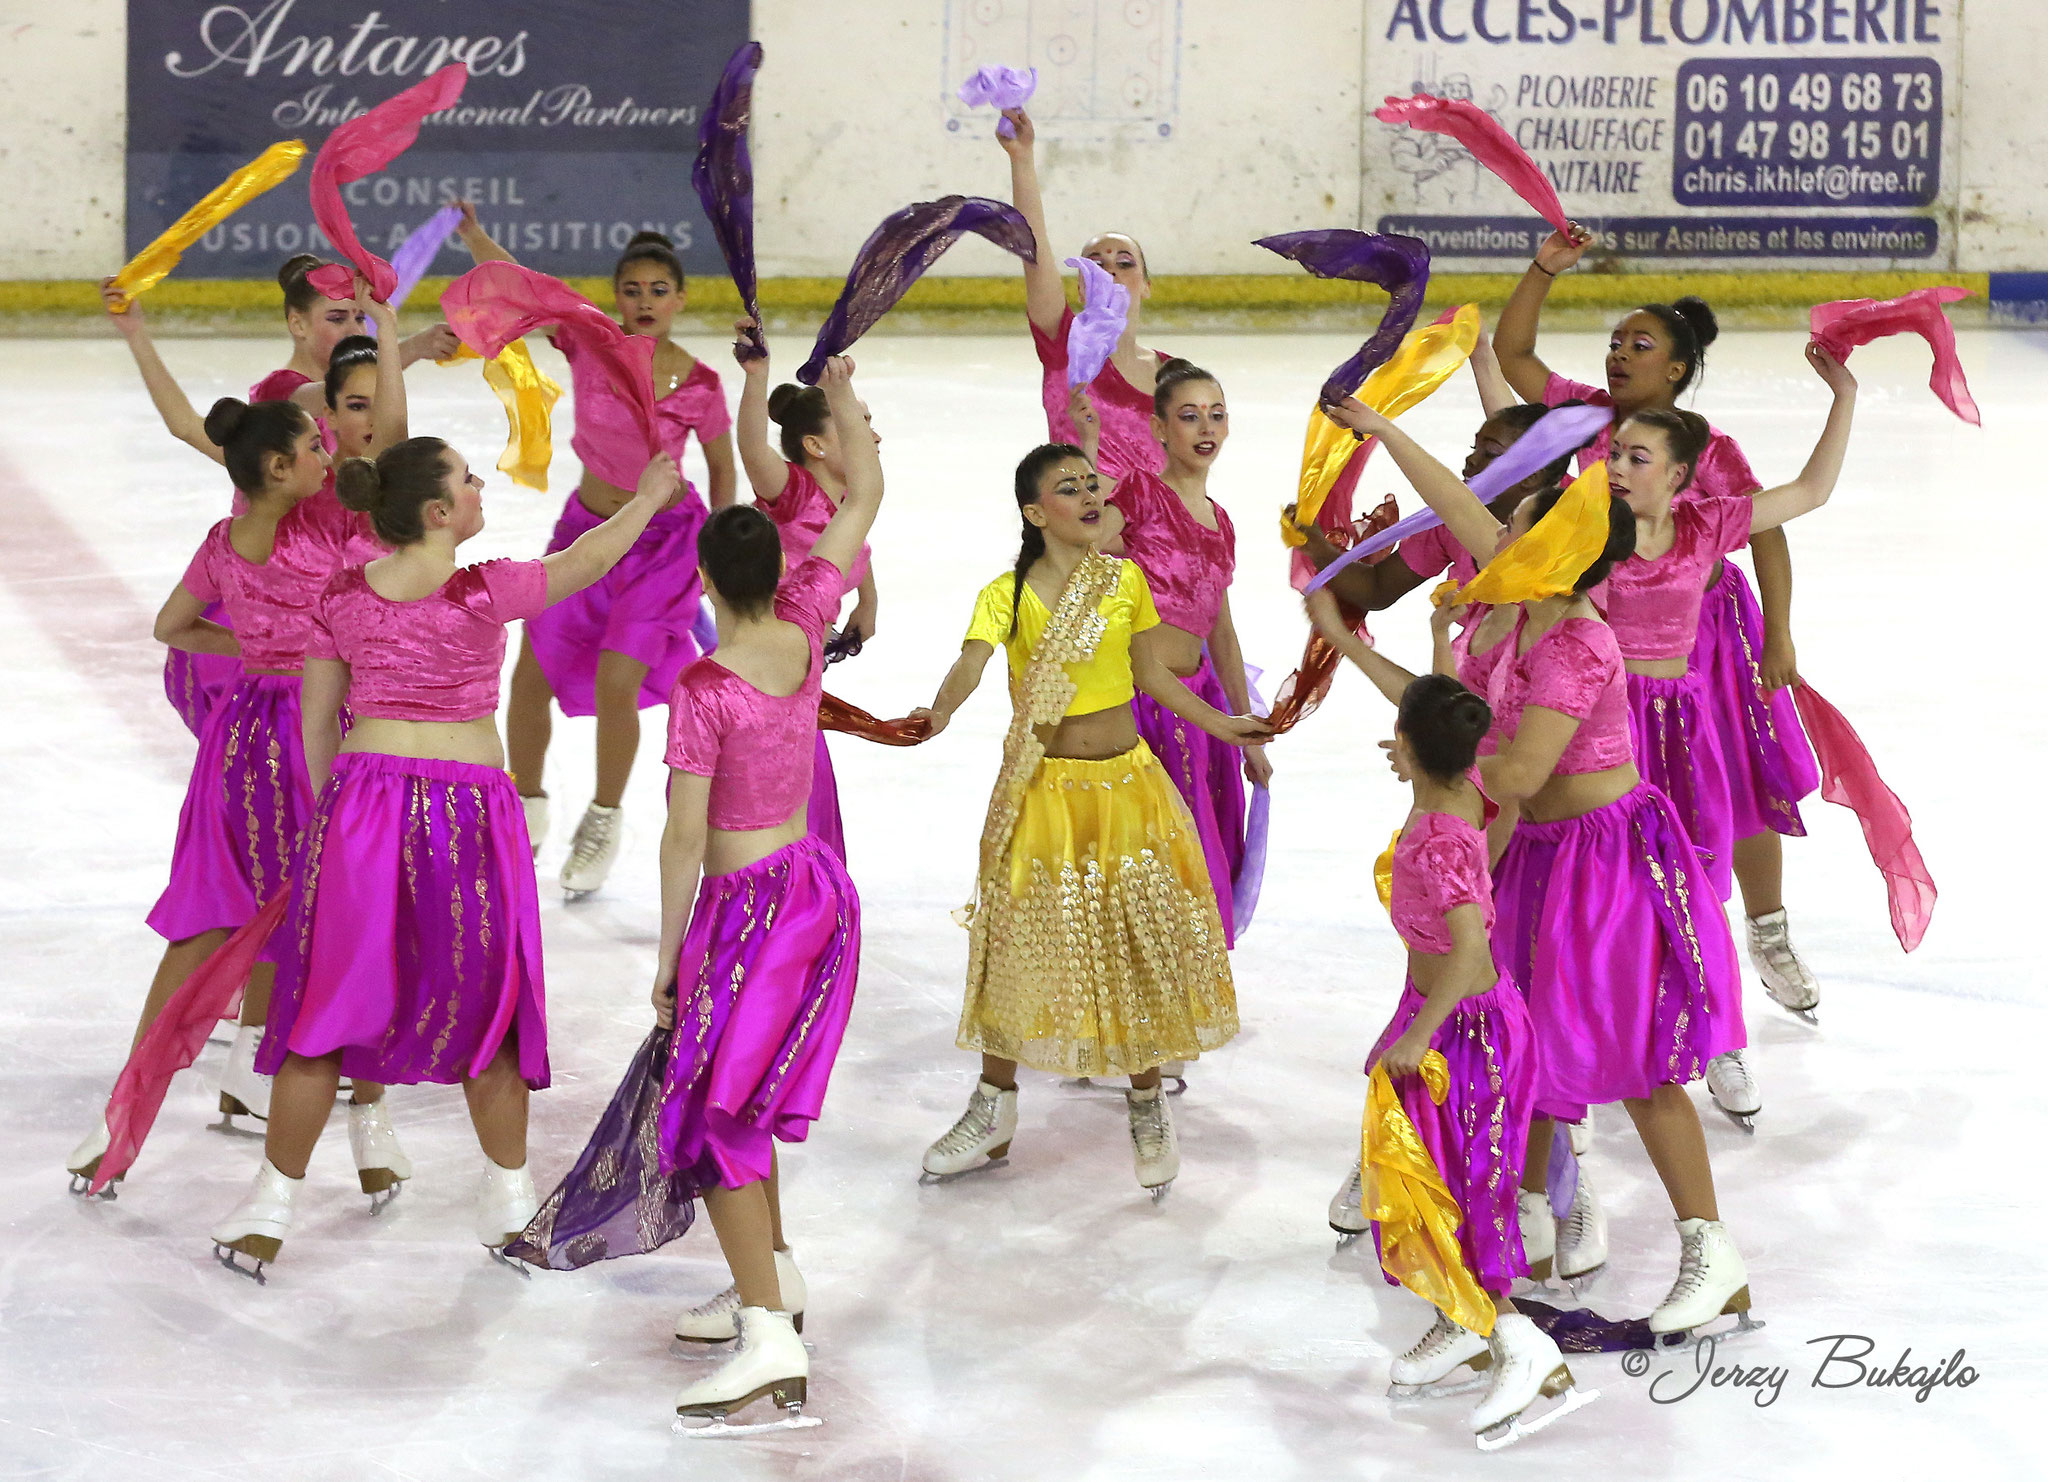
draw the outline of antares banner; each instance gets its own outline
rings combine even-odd
[[[447,203],[468,199],[498,242],[531,266],[556,275],[605,275],[632,234],[648,227],[670,234],[691,271],[723,269],[689,181],[700,116],[726,58],[748,35],[748,0],[607,0],[602,4],[535,3],[528,0],[256,0],[234,5],[187,0],[129,0],[128,19],[127,248],[137,251],[235,168],[276,140],[297,137],[314,151],[334,128],[455,61],[471,75],[459,104],[426,119],[417,143],[390,170],[346,185],[344,195],[364,245],[388,258],[407,234]],[[290,254],[330,249],[312,221],[305,171],[258,199],[187,252],[180,273],[197,277],[268,277]],[[451,242],[430,270],[449,274],[467,267],[468,255]]]
[[[1627,267],[1942,268],[1953,265],[1961,0],[1367,0],[1366,104],[1418,92],[1470,100],[1493,115],[1545,170],[1569,214],[1600,234],[1597,249]],[[1451,139],[1368,121],[1364,162],[1366,215],[1379,229],[1421,236],[1441,267],[1496,270],[1529,256],[1550,229]]]

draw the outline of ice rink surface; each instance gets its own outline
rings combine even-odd
[[[1379,1280],[1369,1243],[1337,1253],[1323,1209],[1356,1152],[1365,1055],[1397,999],[1402,960],[1369,872],[1406,803],[1376,751],[1390,712],[1349,672],[1323,711],[1274,747],[1272,859],[1256,921],[1234,958],[1243,1034],[1195,1068],[1177,1114],[1184,1172],[1159,1208],[1135,1187],[1121,1099],[1027,1073],[1009,1166],[939,1188],[918,1185],[919,1155],[963,1107],[976,1067],[953,1043],[967,939],[947,914],[965,899],[1008,708],[993,677],[942,739],[915,752],[833,741],[867,939],[860,994],[823,1123],[784,1159],[788,1231],[809,1284],[814,1429],[725,1442],[671,1437],[671,1394],[711,1361],[671,1352],[670,1320],[728,1280],[706,1223],[658,1255],[527,1279],[486,1259],[469,1230],[480,1156],[454,1089],[396,1088],[390,1103],[417,1177],[374,1219],[354,1186],[340,1114],[315,1156],[298,1226],[264,1289],[218,1267],[205,1232],[245,1191],[260,1143],[208,1129],[221,1045],[178,1082],[117,1203],[70,1198],[61,1164],[108,1092],[161,946],[142,920],[162,885],[194,743],[164,701],[150,619],[229,496],[224,476],[163,434],[120,342],[100,342],[8,342],[0,358],[0,743],[8,847],[0,855],[0,1032],[11,1046],[0,1101],[0,1474],[10,1478],[537,1479],[646,1478],[1025,1479],[1456,1477],[1771,1478],[2031,1475],[2023,1429],[2041,1371],[2044,969],[2021,924],[2041,910],[2034,801],[2048,764],[2037,599],[2048,336],[1966,333],[1961,347],[1986,426],[1961,425],[1927,392],[1925,346],[1900,339],[1858,351],[1858,427],[1834,503],[1792,528],[1801,670],[1854,721],[1912,814],[1942,898],[1924,947],[1902,955],[1853,815],[1813,799],[1785,857],[1793,934],[1824,989],[1818,1030],[1789,1018],[1751,981],[1745,1002],[1765,1109],[1751,1138],[1702,1105],[1722,1201],[1767,1328],[1716,1361],[1780,1372],[1777,1392],[1700,1383],[1689,1359],[1628,1376],[1618,1355],[1572,1360],[1601,1401],[1502,1456],[1478,1457],[1464,1424],[1474,1398],[1390,1403],[1385,1366],[1429,1324],[1424,1302]],[[1015,557],[1011,468],[1044,429],[1024,328],[1003,338],[871,338],[856,351],[890,481],[875,539],[882,631],[829,688],[883,716],[930,700],[980,587]],[[659,712],[648,713],[623,858],[602,896],[565,908],[553,881],[591,781],[591,722],[558,723],[549,767],[557,830],[540,858],[555,1085],[533,1101],[532,1165],[544,1191],[572,1160],[643,1034],[658,922]],[[1337,337],[1157,336],[1222,377],[1236,429],[1212,480],[1242,538],[1234,606],[1248,657],[1275,682],[1298,657],[1306,625],[1285,581],[1273,513],[1294,486],[1304,414],[1323,375],[1356,344]],[[1714,348],[1696,406],[1740,440],[1767,485],[1797,474],[1826,409],[1794,334],[1729,334]],[[1610,1316],[1648,1312],[1677,1268],[1669,1209],[1620,1108],[1601,1109],[1589,1166],[1610,1207],[1613,1261],[1588,1298]],[[504,441],[503,416],[472,365],[411,373],[412,429],[445,435],[487,473]],[[473,558],[538,555],[576,471],[560,411],[551,494],[491,479]],[[165,355],[201,408],[281,363],[276,341],[171,341]],[[1831,1335],[1867,1336],[1872,1367],[1966,1362],[1977,1382],[1933,1390],[1814,1387]],[[1480,417],[1462,378],[1405,421],[1455,467]],[[1374,624],[1383,647],[1412,666],[1427,659],[1424,608],[1415,599]],[[1597,382],[1604,337],[1552,335],[1541,347],[1555,369]],[[1400,483],[1381,458],[1360,495]]]

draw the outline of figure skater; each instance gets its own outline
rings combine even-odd
[[[511,768],[536,853],[547,832],[549,811],[543,772],[552,729],[551,705],[567,716],[596,715],[596,785],[560,874],[560,887],[572,901],[601,889],[621,846],[621,804],[640,742],[640,710],[665,705],[677,674],[707,646],[695,540],[709,512],[733,504],[736,481],[729,419],[718,372],[669,337],[684,300],[687,279],[668,236],[645,230],[633,237],[613,269],[615,302],[626,332],[653,338],[652,387],[663,450],[679,463],[689,438],[695,434],[709,469],[709,503],[686,481],[681,502],[662,512],[633,550],[598,583],[528,625],[512,678],[506,721]],[[547,550],[555,554],[629,504],[644,448],[627,408],[593,359],[567,344],[576,412],[572,446],[583,467],[581,482],[565,504]],[[467,204],[459,233],[476,261],[517,261],[488,236]]]
[[[461,1083],[486,1161],[475,1218],[478,1239],[495,1250],[520,1232],[538,1207],[525,1153],[528,1091],[549,1085],[540,930],[531,854],[494,722],[506,627],[586,588],[613,567],[681,486],[668,454],[649,462],[628,505],[566,549],[536,561],[457,565],[457,548],[483,528],[482,481],[440,438],[416,437],[339,469],[335,490],[347,507],[367,513],[392,554],[335,576],[314,608],[303,707],[307,769],[318,799],[296,866],[293,901],[280,934],[280,970],[256,1068],[275,1077],[263,1163],[244,1202],[212,1232],[221,1259],[252,1258],[258,1275],[289,1235],[308,1160],[343,1074],[384,1083]],[[356,719],[343,740],[338,716],[345,697]]]
[[[1105,509],[1098,476],[1079,447],[1055,442],[1027,453],[1014,477],[1024,536],[1014,568],[982,589],[959,656],[929,708],[915,711],[939,733],[974,689],[997,646],[1008,654],[1014,715],[981,844],[965,1000],[956,1043],[983,1056],[981,1076],[963,1115],[924,1155],[926,1175],[948,1177],[1005,1157],[1016,1131],[1016,1064],[1070,1076],[1129,1076],[1127,1105],[1138,1183],[1160,1198],[1179,1172],[1178,1148],[1159,1067],[1220,1047],[1236,1034],[1239,1022],[1222,924],[1193,819],[1137,728],[1131,701],[1139,690],[1228,745],[1256,745],[1270,734],[1258,718],[1220,713],[1172,674],[1152,633],[1160,621],[1141,567],[1100,553]]]

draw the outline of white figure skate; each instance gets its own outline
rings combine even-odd
[[[1556,1223],[1547,1192],[1523,1190],[1518,1197],[1518,1211],[1521,1237],[1531,1279],[1539,1284],[1548,1283],[1553,1271],[1556,1243]]]
[[[1484,1373],[1493,1362],[1487,1339],[1456,1323],[1439,1311],[1433,1325],[1413,1347],[1391,1363],[1389,1374],[1389,1398],[1442,1398],[1476,1389],[1485,1382]]]
[[[619,852],[622,832],[622,808],[607,808],[592,802],[574,834],[570,854],[560,873],[560,885],[568,901],[580,900],[598,891],[604,884]]]
[[[378,1213],[396,1197],[403,1182],[412,1176],[412,1164],[400,1146],[383,1101],[370,1104],[348,1103],[349,1140],[362,1191],[372,1198],[372,1213]]]
[[[949,1131],[931,1145],[923,1157],[921,1182],[940,1182],[999,1163],[1007,1156],[1017,1125],[1017,1089],[1001,1089],[981,1080],[972,1094],[966,1110]]]
[[[675,1338],[687,1342],[705,1344],[728,1342],[738,1337],[737,1315],[741,1305],[736,1286],[728,1286],[725,1290],[707,1301],[687,1310],[679,1317],[675,1329]],[[789,1314],[795,1332],[802,1333],[807,1294],[806,1285],[793,1259],[793,1253],[787,1249],[775,1251],[775,1263],[782,1310]]]
[[[1684,1347],[1708,1335],[1721,1340],[1748,1334],[1765,1326],[1750,1316],[1750,1297],[1746,1267],[1723,1222],[1684,1218],[1676,1222],[1681,1239],[1680,1270],[1670,1293],[1647,1320],[1661,1347]],[[1736,1317],[1736,1326],[1710,1335],[1698,1331],[1724,1314]]]
[[[90,1184],[110,1146],[110,1133],[103,1112],[94,1129],[72,1152],[65,1162],[70,1178],[69,1191],[81,1197],[95,1197],[111,1202],[119,1196],[112,1185],[121,1181],[125,1174],[117,1175],[108,1187],[95,1196],[90,1193]]]
[[[295,1200],[305,1180],[284,1175],[266,1157],[258,1171],[249,1192],[234,1212],[212,1230],[216,1258],[227,1268],[265,1285],[264,1267],[276,1260],[291,1226]],[[239,1255],[254,1264],[245,1265],[236,1259]]]
[[[545,794],[531,796],[521,795],[522,809],[528,833],[532,857],[537,858],[548,832],[550,819],[549,797]]]
[[[1555,1271],[1576,1293],[1583,1284],[1604,1267],[1608,1259],[1607,1222],[1585,1164],[1581,1162],[1578,1167],[1576,1191],[1566,1217],[1556,1228]]]
[[[1328,1207],[1328,1224],[1339,1235],[1338,1248],[1345,1249],[1370,1229],[1370,1223],[1363,1211],[1363,1189],[1362,1162],[1355,1161],[1346,1181],[1332,1198]]]
[[[221,1081],[219,1104],[222,1121],[215,1125],[221,1130],[232,1130],[234,1116],[245,1116],[267,1121],[273,1078],[255,1071],[255,1057],[264,1032],[263,1025],[243,1025],[238,1028]]]
[[[525,1274],[524,1269],[516,1266],[503,1255],[503,1247],[519,1237],[539,1211],[540,1203],[528,1165],[508,1170],[486,1156],[486,1165],[479,1188],[475,1224],[477,1237],[495,1260]]]
[[[1170,1106],[1162,1085],[1144,1089],[1131,1089],[1126,1093],[1127,1109],[1137,1180],[1141,1187],[1151,1192],[1155,1204],[1164,1200],[1179,1171],[1180,1162]]]
[[[1706,1080],[1714,1105],[1747,1133],[1753,1135],[1755,1118],[1762,1108],[1760,1093],[1753,1075],[1747,1065],[1744,1050],[1736,1049],[1712,1058],[1708,1063]]]
[[[1772,1000],[1809,1024],[1817,1025],[1818,983],[1790,941],[1786,913],[1782,909],[1746,920],[1747,954]]]
[[[809,1372],[809,1356],[788,1314],[759,1307],[741,1307],[735,1314],[739,1343],[732,1357],[714,1374],[682,1390],[676,1398],[676,1431],[694,1438],[739,1435],[819,1425],[819,1419],[803,1415]],[[754,1423],[731,1423],[732,1418],[765,1399],[783,1411],[779,1419]]]
[[[1491,1452],[1510,1446],[1599,1397],[1598,1391],[1579,1391],[1556,1343],[1527,1317],[1517,1313],[1500,1313],[1487,1343],[1492,1361],[1492,1381],[1486,1395],[1473,1412],[1471,1423],[1479,1450]],[[1527,1412],[1543,1398],[1559,1402],[1532,1419]]]

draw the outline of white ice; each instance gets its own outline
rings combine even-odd
[[[1335,1254],[1323,1207],[1356,1153],[1364,1056],[1397,997],[1401,961],[1369,868],[1406,804],[1375,751],[1390,716],[1356,674],[1274,754],[1273,856],[1257,921],[1234,959],[1244,1032],[1194,1069],[1178,1115],[1184,1173],[1160,1208],[1135,1187],[1121,1101],[1027,1074],[1010,1165],[946,1187],[918,1185],[919,1154],[964,1105],[975,1064],[954,1046],[966,937],[947,916],[966,896],[1008,706],[993,679],[941,740],[914,753],[834,741],[867,937],[859,999],[822,1124],[785,1158],[788,1229],[810,1285],[814,1430],[722,1443],[671,1438],[671,1395],[709,1361],[670,1353],[669,1321],[728,1280],[707,1227],[658,1255],[526,1279],[485,1259],[468,1229],[480,1157],[454,1090],[400,1087],[390,1102],[418,1176],[378,1218],[354,1187],[339,1115],[315,1156],[301,1222],[263,1290],[213,1264],[205,1231],[245,1190],[260,1144],[207,1129],[220,1046],[177,1084],[117,1203],[72,1199],[60,1164],[105,1097],[161,946],[142,921],[162,883],[193,744],[164,701],[150,619],[227,498],[223,476],[162,433],[119,342],[10,343],[0,355],[0,765],[9,845],[0,860],[0,1033],[11,1046],[0,1097],[0,1472],[10,1477],[1107,1479],[1434,1476],[2015,1476],[2039,1364],[2043,969],[2021,920],[2040,908],[2035,806],[2047,760],[2037,598],[2048,337],[1975,332],[1962,345],[1986,426],[1963,426],[1931,397],[1917,340],[1860,350],[1856,439],[1834,504],[1793,528],[1801,669],[1856,723],[1914,820],[1942,898],[1925,946],[1903,956],[1853,816],[1815,799],[1786,855],[1794,936],[1824,987],[1818,1030],[1790,1019],[1750,983],[1746,1004],[1765,1110],[1751,1139],[1702,1104],[1722,1200],[1768,1328],[1720,1362],[1783,1368],[1777,1402],[1711,1384],[1676,1402],[1610,1355],[1572,1361],[1602,1400],[1482,1467],[1464,1425],[1472,1399],[1390,1404],[1385,1367],[1430,1321],[1424,1302],[1379,1280],[1369,1243]],[[885,716],[930,699],[980,586],[1014,558],[1013,464],[1044,431],[1023,327],[1002,338],[871,338],[856,355],[890,478],[876,541],[882,632],[831,687]],[[591,775],[591,723],[558,723],[549,777],[559,821],[541,860],[555,1087],[534,1099],[533,1164],[545,1189],[575,1155],[650,1019],[662,713],[648,713],[626,852],[602,896],[565,908],[552,884]],[[1168,337],[1224,380],[1236,428],[1214,480],[1242,535],[1235,606],[1248,654],[1275,682],[1298,656],[1305,625],[1283,578],[1274,512],[1292,488],[1308,400],[1350,345],[1337,337]],[[1698,406],[1740,439],[1767,483],[1798,472],[1825,406],[1793,334],[1730,334],[1714,349]],[[1600,1111],[1591,1165],[1611,1205],[1614,1261],[1590,1299],[1610,1315],[1642,1314],[1664,1295],[1677,1259],[1666,1203],[1618,1107]],[[504,426],[473,366],[411,375],[413,428],[445,434],[488,472]],[[1961,1348],[1979,1382],[1933,1393],[1812,1387],[1823,1337],[1867,1334],[1874,1363],[1940,1364]],[[538,553],[574,474],[564,421],[550,495],[491,482],[477,557]],[[278,364],[282,342],[171,342],[165,354],[201,406]],[[1408,418],[1454,464],[1479,417],[1462,380]],[[1416,600],[1375,624],[1384,647],[1413,664],[1426,652]],[[1559,334],[1543,344],[1555,367],[1595,379],[1602,339]],[[1399,476],[1381,459],[1365,481],[1374,498]]]

